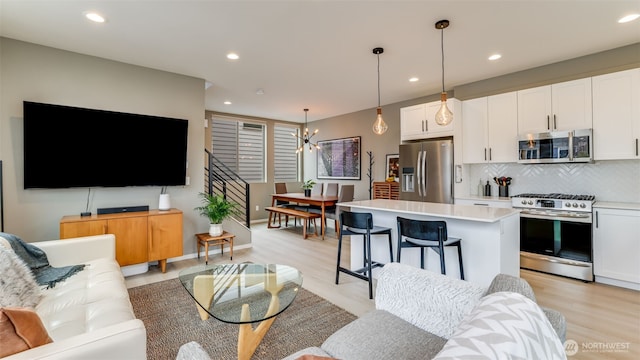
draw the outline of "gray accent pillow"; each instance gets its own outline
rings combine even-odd
[[[480,359],[543,359],[547,360],[566,359],[566,354],[563,346],[546,316],[539,306],[521,294],[510,292],[498,292],[484,297],[459,327],[440,352],[434,359],[447,360],[467,358]]]

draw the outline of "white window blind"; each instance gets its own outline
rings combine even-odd
[[[243,121],[212,118],[212,152],[214,156],[225,164],[230,169],[235,172],[243,179],[248,182],[265,182],[265,124],[254,123]]]
[[[298,155],[296,151],[298,144],[297,138],[291,135],[293,133],[298,135],[299,128],[291,126],[281,125],[274,125],[274,179],[277,181],[298,181]]]

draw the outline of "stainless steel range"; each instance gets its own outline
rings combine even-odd
[[[570,277],[587,281],[593,281],[592,251],[592,207],[596,197],[589,195],[574,195],[553,193],[555,194],[521,194],[512,197],[512,206],[520,211],[520,242],[521,250],[520,264],[521,268],[530,269]]]

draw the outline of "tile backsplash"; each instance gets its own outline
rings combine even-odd
[[[492,194],[498,194],[498,189],[492,177],[508,176],[513,178],[509,191],[510,196],[525,193],[557,193],[591,195],[595,195],[596,201],[619,202],[631,202],[640,203],[640,160],[621,160],[619,161],[599,161],[589,164],[519,164],[515,163],[487,164],[479,164],[469,165],[470,195],[476,195],[478,182],[482,180],[484,184],[488,179],[492,185]]]

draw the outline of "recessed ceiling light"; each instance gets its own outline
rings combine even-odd
[[[416,82],[420,79],[416,77],[412,77],[408,80],[411,82]]]
[[[256,94],[259,95],[264,95],[265,93],[265,91],[261,88],[260,88],[256,90]]]
[[[230,105],[233,103],[230,101],[224,101],[224,104],[226,105]]]
[[[502,56],[499,54],[494,54],[488,57],[489,60],[494,61],[500,59]]]
[[[94,22],[100,23],[104,23],[106,21],[104,17],[99,14],[95,12],[85,12],[84,14],[86,18]]]
[[[239,56],[237,54],[233,53],[229,53],[228,55],[227,53],[227,58],[231,60],[235,60],[239,59]]]
[[[633,21],[639,18],[640,16],[640,14],[630,14],[619,19],[618,22],[619,23],[625,23]]]

